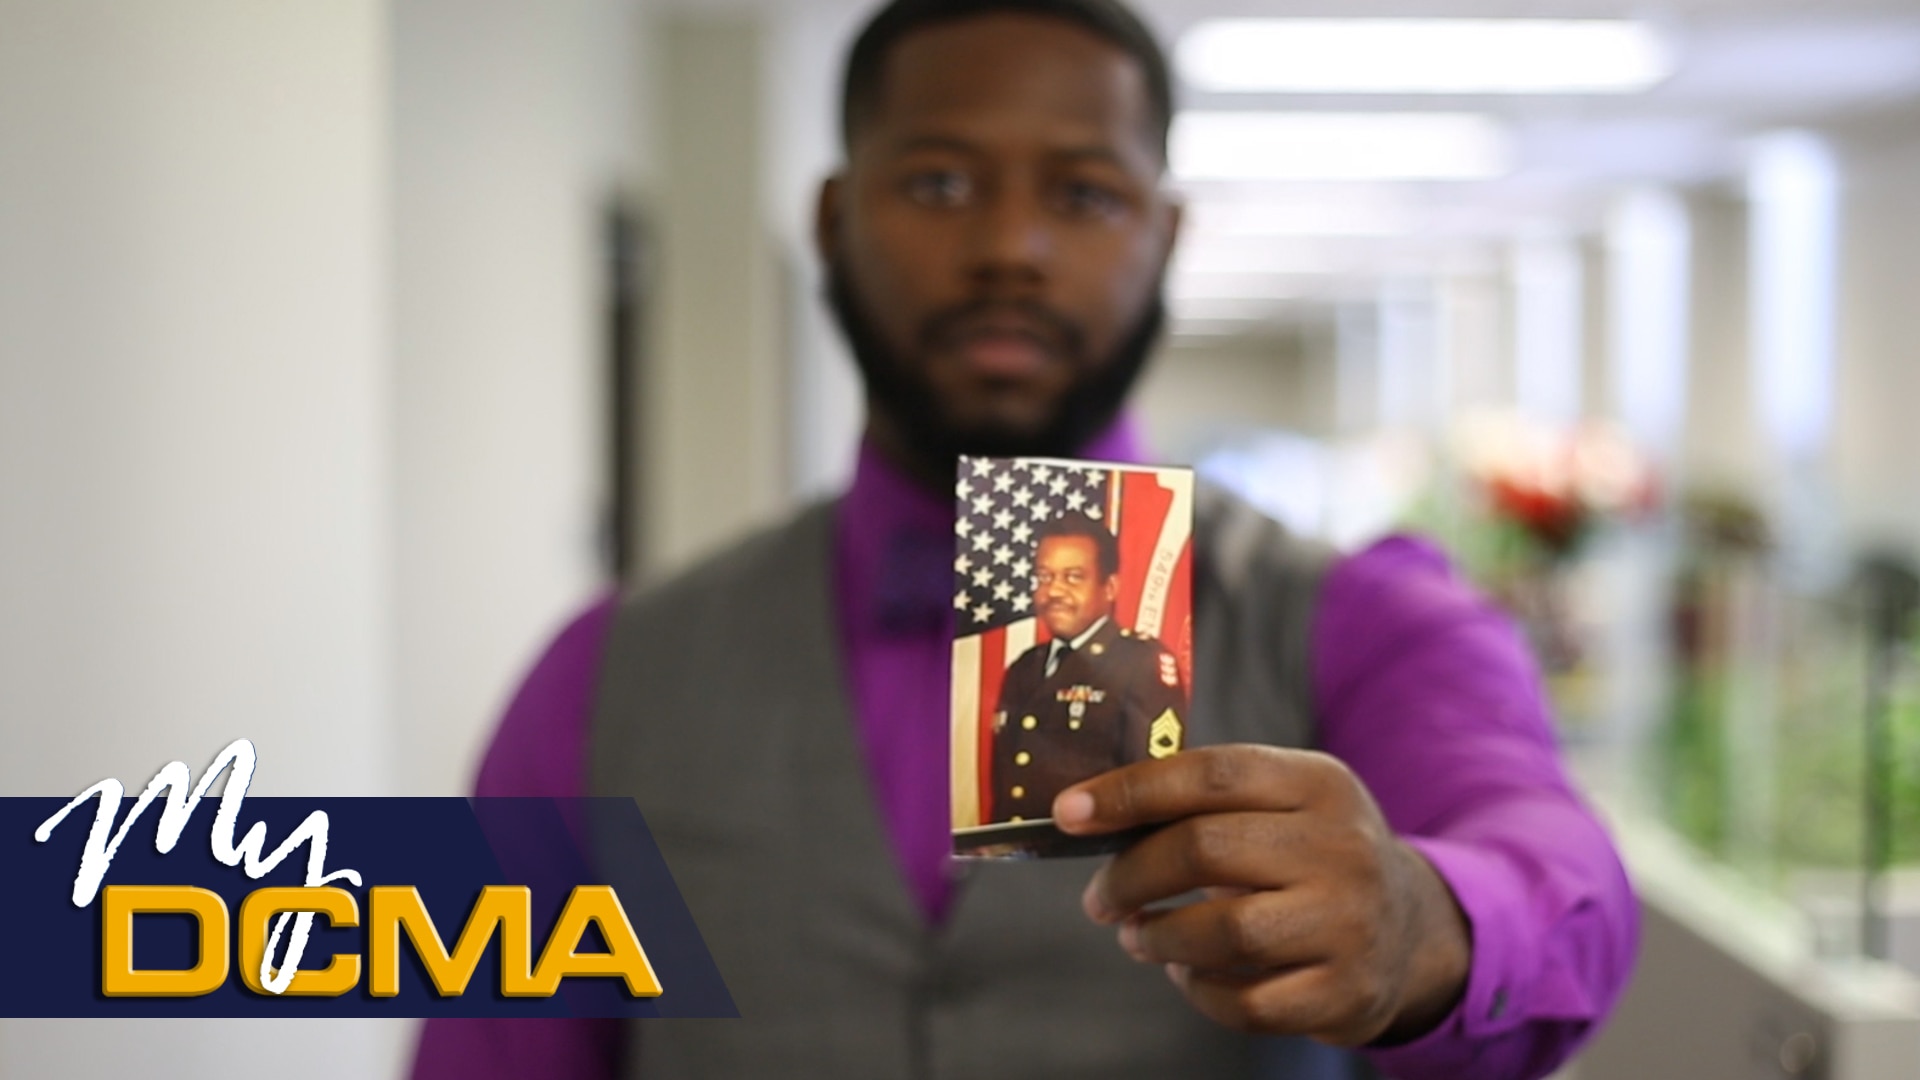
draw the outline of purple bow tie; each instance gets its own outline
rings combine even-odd
[[[923,529],[902,528],[888,538],[877,591],[874,616],[885,631],[903,636],[939,633],[946,629],[952,592],[954,547],[951,533],[932,533]]]

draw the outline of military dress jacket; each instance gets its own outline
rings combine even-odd
[[[1188,707],[1176,657],[1153,638],[1119,626],[1110,616],[1084,644],[1061,655],[1051,676],[1046,670],[1054,642],[1040,642],[1021,655],[1006,671],[994,719],[991,774],[992,804],[986,822],[1009,822],[1050,818],[1053,798],[1066,787],[1111,768],[1177,752],[1181,746]]]
[[[836,644],[832,591],[833,505],[821,504],[620,605],[609,629],[589,732],[589,791],[635,799],[742,1017],[738,1020],[650,1019],[629,1022],[626,1071],[641,1080],[772,1077],[847,1080],[1019,1080],[1280,1077],[1292,1080],[1346,1075],[1361,1060],[1303,1040],[1251,1040],[1200,1017],[1157,967],[1135,963],[1080,910],[1080,894],[1095,864],[1083,859],[961,864],[946,920],[930,926],[897,868],[855,730]],[[1196,495],[1194,694],[1188,742],[1260,742],[1301,747],[1312,743],[1306,649],[1317,586],[1327,555],[1231,497],[1203,485]],[[608,883],[623,891],[652,887],[613,870]]]

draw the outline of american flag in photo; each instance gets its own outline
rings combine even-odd
[[[1044,522],[1076,510],[1116,531],[1120,550],[1120,588],[1112,616],[1119,625],[1160,640],[1179,660],[1183,682],[1191,687],[1190,541],[1192,514],[1192,475],[1189,471],[1048,459],[962,457],[955,488],[954,631],[952,701],[954,826],[977,824],[990,781],[978,766],[989,757],[993,718],[1006,668],[1029,648],[1048,639],[1046,628],[1033,614],[1035,538]]]

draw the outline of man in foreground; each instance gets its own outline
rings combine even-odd
[[[822,189],[818,236],[838,314],[868,390],[867,432],[851,490],[635,599],[595,606],[564,631],[522,688],[481,768],[480,795],[631,794],[640,804],[745,1018],[730,1022],[446,1021],[427,1025],[416,1076],[1319,1076],[1310,1043],[1249,1040],[1275,1034],[1352,1048],[1400,1079],[1541,1077],[1596,1027],[1625,983],[1637,931],[1633,899],[1606,837],[1565,783],[1532,664],[1509,624],[1451,576],[1430,547],[1394,539],[1342,560],[1292,538],[1216,491],[1197,505],[1194,694],[1186,751],[1112,771],[1060,793],[1050,810],[1065,831],[1089,834],[1158,827],[1104,866],[1068,861],[954,868],[948,857],[946,562],[926,555],[950,548],[952,466],[957,453],[1139,459],[1120,407],[1154,342],[1180,211],[1163,187],[1170,96],[1165,60],[1137,20],[1109,0],[899,0],[875,16],[851,52],[844,101],[845,168]],[[1205,898],[1170,911],[1156,903],[1200,889]]]

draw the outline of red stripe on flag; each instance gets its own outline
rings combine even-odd
[[[1116,616],[1121,625],[1138,629],[1141,604],[1156,545],[1167,515],[1173,504],[1173,493],[1162,486],[1154,475],[1148,472],[1120,473],[1120,485],[1124,488],[1120,500],[1120,518],[1117,522],[1122,583],[1116,602]]]

